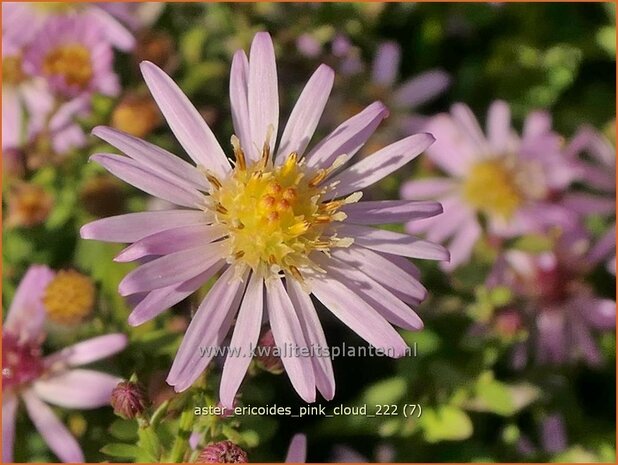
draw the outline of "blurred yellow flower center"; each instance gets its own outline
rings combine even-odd
[[[230,176],[221,181],[207,173],[211,186],[212,209],[218,223],[226,226],[231,248],[230,253],[234,261],[243,263],[255,270],[287,271],[297,279],[302,280],[300,270],[307,267],[315,268],[308,256],[312,251],[349,246],[350,240],[323,236],[329,222],[345,220],[346,214],[337,210],[345,203],[358,200],[356,195],[348,199],[322,202],[322,198],[327,188],[318,186],[328,173],[327,169],[312,173],[307,172],[295,153],[290,154],[284,163],[276,167],[269,160],[269,149],[265,147],[260,161],[247,167],[242,149],[235,143],[236,165]]]
[[[40,11],[46,13],[58,14],[67,12],[78,9],[78,7],[82,7],[79,5],[75,5],[70,3],[56,2],[35,2],[31,4],[35,8]]]
[[[502,160],[488,160],[476,164],[471,170],[463,185],[463,194],[468,203],[479,210],[489,215],[499,216],[505,219],[511,218],[524,199],[524,194],[517,183],[515,172]]]
[[[86,88],[90,82],[93,76],[93,70],[90,52],[85,46],[76,43],[74,44],[67,44],[57,47],[47,54],[44,60],[43,67],[43,72],[48,76],[59,76],[63,77],[66,84],[70,86],[76,86],[82,89]]]
[[[3,82],[9,85],[17,85],[25,80],[26,76],[22,68],[22,61],[21,56],[15,55],[13,56],[7,56],[3,58],[2,63],[2,70]]]
[[[53,322],[66,325],[74,325],[79,323],[85,319],[91,312],[93,308],[95,295],[95,289],[91,279],[73,270],[63,270],[58,272],[56,276],[48,286],[45,291],[43,302],[49,318]]]

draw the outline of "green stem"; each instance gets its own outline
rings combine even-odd
[[[186,450],[191,433],[194,420],[194,414],[191,408],[188,408],[181,414],[179,422],[178,432],[172,448],[168,462],[174,463],[178,463],[183,461]]]

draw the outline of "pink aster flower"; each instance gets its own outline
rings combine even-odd
[[[416,306],[426,295],[416,268],[403,257],[448,260],[448,252],[441,246],[408,235],[377,229],[373,225],[430,217],[442,212],[438,202],[389,201],[359,202],[360,191],[411,161],[434,141],[430,134],[417,134],[394,143],[344,170],[339,170],[360,149],[388,111],[377,101],[337,128],[323,140],[306,151],[333,86],[334,72],[324,64],[318,68],[303,90],[277,143],[279,108],[277,73],[273,44],[268,32],[255,35],[248,59],[243,50],[234,54],[230,82],[230,95],[235,133],[232,142],[235,164],[231,164],[206,123],[172,79],[150,62],[141,63],[145,80],[175,136],[196,165],[190,164],[162,149],[109,128],[97,128],[92,132],[128,155],[95,154],[91,158],[122,179],[151,194],[182,207],[174,210],[136,213],[94,221],[81,229],[82,238],[133,243],[116,257],[117,261],[150,260],[129,273],[118,286],[121,295],[145,294],[128,319],[134,326],[150,319],[191,294],[217,273],[223,272],[200,305],[186,333],[167,380],[178,392],[189,388],[216,354],[204,355],[199,347],[220,346],[236,318],[230,345],[243,355],[226,357],[220,388],[221,403],[230,408],[248,366],[259,336],[263,315],[268,317],[277,346],[305,351],[312,346],[328,347],[310,293],[323,303],[330,311],[372,345],[397,358],[406,352],[406,344],[390,323],[409,329],[420,329],[423,323],[409,305]],[[298,356],[289,350],[281,359],[294,388],[306,401],[315,402],[317,388],[327,400],[333,398],[335,385],[331,362],[326,356]]]
[[[54,277],[54,272],[42,264],[30,267],[20,284],[10,307],[3,327],[2,352],[2,450],[4,463],[13,461],[16,416],[19,400],[23,400],[28,414],[36,427],[53,452],[64,462],[84,462],[83,454],[76,440],[45,402],[66,408],[87,409],[97,408],[109,404],[111,392],[120,379],[111,375],[87,369],[74,368],[113,355],[126,347],[126,337],[121,334],[112,334],[89,339],[47,356],[42,356],[41,347],[45,337],[44,329],[45,313],[42,300],[45,289]]]
[[[29,42],[44,26],[47,20],[61,17],[80,16],[81,20],[89,24],[94,24],[102,30],[104,41],[121,50],[126,51],[131,50],[135,44],[135,40],[131,31],[123,25],[122,21],[134,20],[133,11],[136,7],[128,3],[119,3],[112,6],[104,3],[34,2],[2,2],[3,33],[23,43]]]
[[[615,326],[616,306],[614,301],[596,295],[593,289],[585,280],[591,269],[590,240],[582,230],[571,230],[558,240],[553,251],[534,255],[518,250],[507,251],[497,262],[488,280],[488,286],[505,285],[513,290],[517,299],[515,304],[521,315],[520,321],[529,325],[528,330],[536,352],[536,361],[541,364],[563,364],[580,358],[592,366],[601,363],[601,356],[594,339],[595,332],[613,330]],[[515,366],[522,366],[528,357],[526,346],[520,346],[516,353]]]
[[[577,181],[581,182],[589,190],[566,193],[564,197],[565,206],[583,216],[594,214],[615,218],[616,205],[615,201],[616,189],[616,156],[615,149],[605,137],[593,128],[586,126],[580,129],[574,137],[565,151],[570,158],[576,162],[578,168]],[[599,240],[591,252],[590,258],[594,263],[605,261],[608,270],[614,274],[616,273],[616,225],[614,219],[614,223],[609,229]]]
[[[65,99],[71,99],[84,95],[90,95],[96,92],[112,96],[117,95],[120,89],[118,79],[113,70],[113,52],[108,42],[103,40],[103,30],[98,23],[87,16],[73,15],[67,17],[61,16],[50,18],[37,33],[28,47],[24,59],[24,68],[29,74],[45,78],[51,90]]]
[[[288,448],[287,455],[286,453],[285,463],[306,463],[307,445],[307,437],[303,434],[295,434],[292,439]]]
[[[487,136],[483,133],[470,109],[463,104],[454,104],[450,114],[441,114],[432,118],[424,128],[435,136],[437,141],[427,152],[432,162],[449,176],[409,181],[402,186],[401,197],[407,199],[440,199],[446,213],[438,218],[407,224],[407,230],[411,233],[424,232],[430,241],[449,242],[449,249],[452,253],[451,262],[443,264],[444,269],[451,270],[464,263],[470,258],[474,246],[484,231],[493,236],[508,238],[527,233],[543,231],[552,226],[571,228],[576,221],[576,215],[561,204],[553,201],[554,197],[565,190],[574,178],[576,170],[561,151],[560,137],[552,131],[550,116],[543,112],[532,113],[525,120],[522,137],[517,136],[511,127],[509,106],[504,102],[496,101],[490,107],[487,119]],[[485,229],[479,218],[484,218]]]
[[[53,106],[53,99],[49,93],[44,79],[29,75],[23,68],[23,49],[3,34],[2,41],[2,68],[3,72],[2,87],[2,149],[20,147],[32,131],[24,125],[26,114],[35,117],[40,114],[48,114]]]

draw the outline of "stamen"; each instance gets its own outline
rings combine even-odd
[[[309,187],[316,187],[327,175],[327,171],[323,169],[320,169],[309,181],[308,183]]]
[[[242,171],[246,170],[246,160],[244,152],[241,147],[239,139],[236,135],[232,135],[231,140],[232,145],[234,150],[234,154],[237,164],[236,166]]]

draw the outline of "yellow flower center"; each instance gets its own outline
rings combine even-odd
[[[18,54],[13,56],[7,56],[3,58],[2,63],[2,75],[5,83],[9,85],[18,85],[26,79],[26,76],[22,68],[22,58]]]
[[[61,76],[67,85],[74,86],[84,90],[90,82],[93,76],[93,69],[89,50],[84,46],[77,43],[61,45],[50,52],[49,52],[45,58],[43,65],[43,72],[48,76]]]
[[[507,164],[506,160],[487,160],[476,164],[471,170],[463,185],[463,196],[471,205],[485,214],[502,217],[509,220],[525,199],[524,193],[518,184],[515,170]]]
[[[284,163],[276,167],[269,159],[269,147],[264,147],[261,160],[248,166],[237,139],[233,136],[233,144],[235,148],[236,166],[229,176],[221,181],[209,173],[205,174],[211,183],[211,203],[209,207],[215,215],[215,222],[225,226],[230,243],[230,255],[234,261],[250,267],[254,270],[286,271],[302,282],[300,270],[307,268],[317,269],[308,256],[314,250],[326,251],[332,247],[348,247],[352,240],[324,235],[329,222],[345,220],[346,214],[337,210],[346,203],[357,201],[361,194],[352,195],[346,199],[323,202],[322,198],[329,188],[319,185],[330,170],[320,170],[310,173],[299,160],[296,153],[290,154]]]
[[[95,295],[95,289],[91,279],[73,270],[62,270],[57,273],[55,277],[46,288],[43,300],[44,305],[50,320],[57,323],[67,325],[74,325],[79,323],[85,319],[91,312],[93,308]]]

